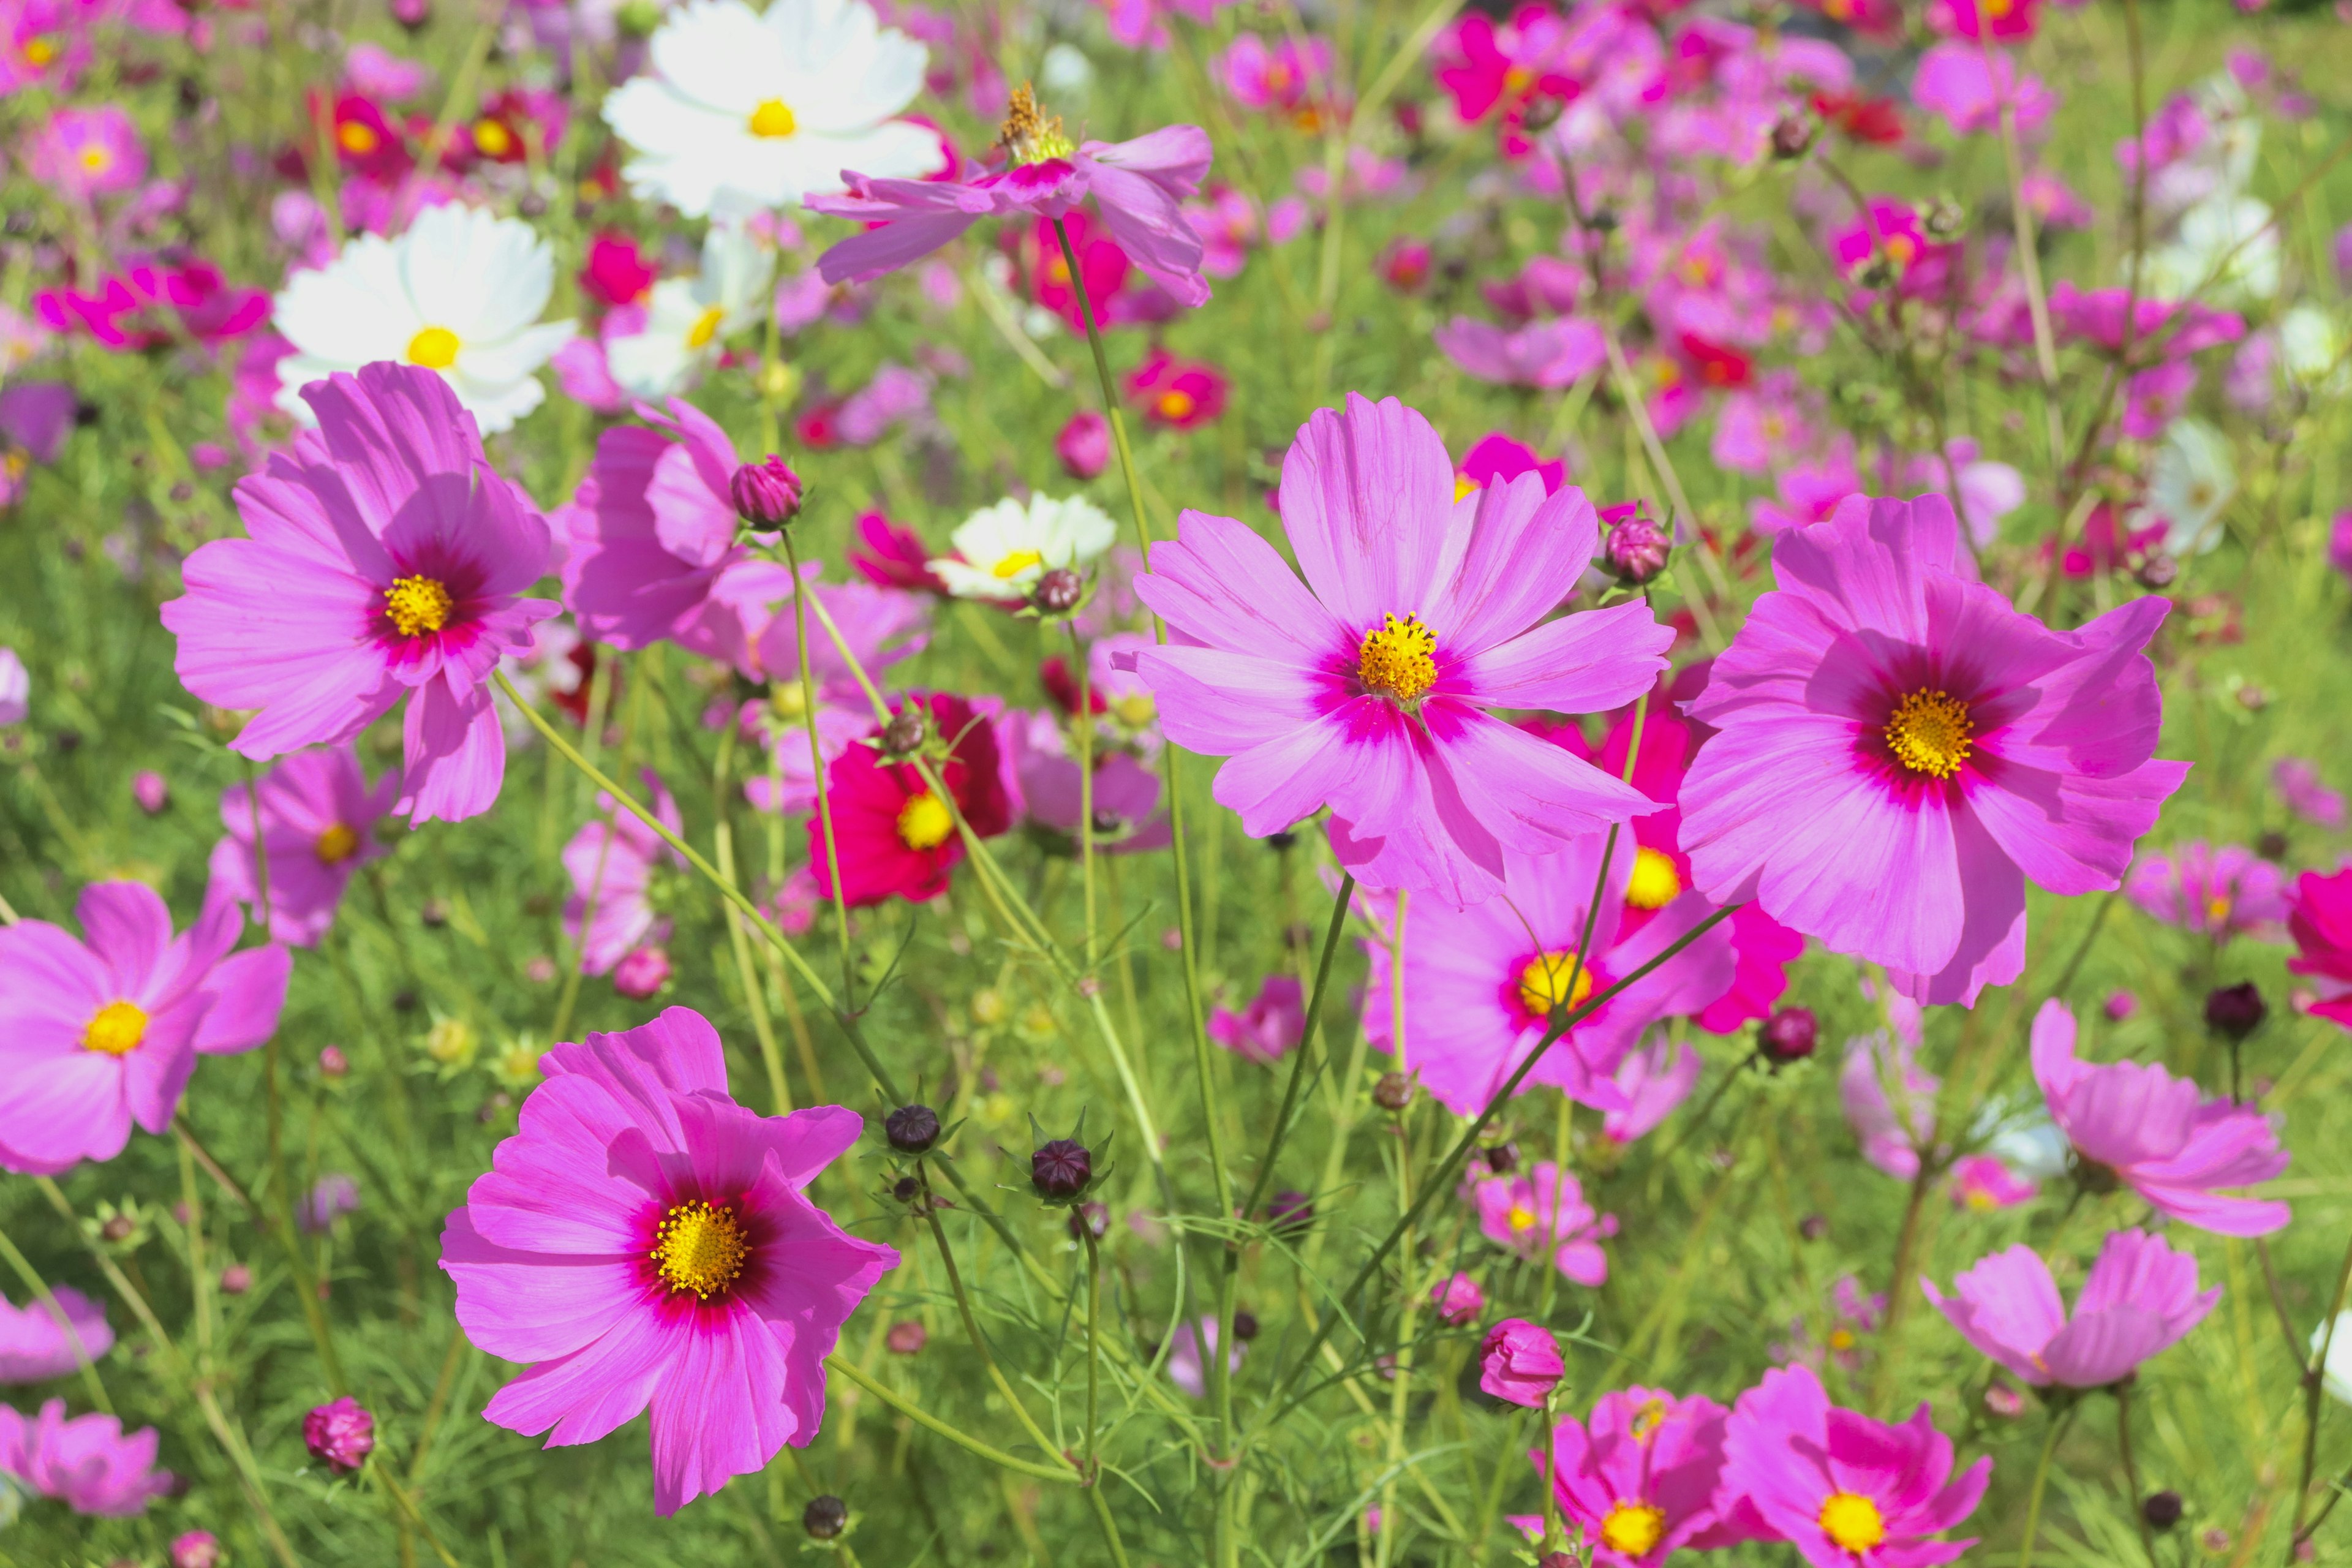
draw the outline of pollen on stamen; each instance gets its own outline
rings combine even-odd
[[[1548,1018],[1556,1009],[1579,1007],[1590,997],[1595,982],[1590,966],[1582,963],[1574,949],[1559,949],[1538,954],[1526,963],[1518,979],[1517,999],[1528,1015],[1536,1019]]]
[[[1433,685],[1436,678],[1434,635],[1413,614],[1400,617],[1391,614],[1384,616],[1381,626],[1365,632],[1360,648],[1358,678],[1368,691],[1403,703],[1414,702]]]
[[[1907,693],[1898,701],[1884,728],[1885,742],[1896,759],[1910,772],[1946,781],[1957,774],[1973,749],[1973,723],[1968,707],[1940,689],[1919,689]]]
[[[454,609],[454,600],[444,584],[437,580],[419,575],[397,578],[384,592],[385,612],[399,635],[406,638],[443,630]]]
[[[740,1274],[751,1249],[732,1207],[698,1201],[671,1206],[660,1220],[650,1253],[657,1275],[674,1295],[689,1291],[704,1300],[729,1289]]]

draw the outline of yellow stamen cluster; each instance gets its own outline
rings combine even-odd
[[[1160,416],[1172,422],[1180,422],[1192,415],[1197,407],[1197,402],[1192,395],[1180,389],[1172,389],[1161,395],[1156,407]]]
[[[1898,702],[1885,727],[1885,739],[1896,758],[1908,771],[1942,780],[1953,777],[1971,752],[1973,726],[1968,707],[1940,689],[1922,689],[1906,693]]]
[[[991,574],[999,580],[1010,580],[1024,571],[1043,564],[1043,556],[1039,552],[1029,550],[1019,550],[1010,552],[996,563],[991,569]]]
[[[515,141],[514,133],[501,121],[492,117],[482,117],[473,125],[471,133],[477,149],[482,155],[495,159],[503,157],[512,151]]]
[[[1400,617],[1392,614],[1384,616],[1382,626],[1366,632],[1360,643],[1358,678],[1368,691],[1405,704],[1416,701],[1436,680],[1434,636],[1413,614]]]
[[[387,616],[401,637],[411,637],[441,631],[446,626],[454,608],[454,601],[444,584],[436,579],[421,576],[398,577],[384,592]]]
[[[85,1029],[84,1046],[85,1049],[120,1058],[138,1047],[142,1042],[149,1019],[143,1009],[128,1001],[117,1000],[102,1007],[92,1018]]]
[[[377,150],[381,143],[381,139],[373,128],[362,121],[344,121],[337,130],[335,138],[341,148],[354,156],[364,157]]]
[[[1065,132],[1059,116],[1046,116],[1036,102],[1032,87],[1025,83],[1013,92],[1007,114],[1001,126],[998,142],[1016,167],[1071,157],[1076,148]]]
[[[1519,978],[1517,993],[1520,1005],[1532,1017],[1548,1018],[1555,1009],[1579,1007],[1588,999],[1595,984],[1590,967],[1580,962],[1576,949],[1559,949],[1541,953],[1528,962]]]
[[[359,836],[353,828],[338,821],[320,833],[314,843],[314,855],[323,865],[336,866],[352,858],[360,848]]]
[[[1835,1544],[1850,1552],[1862,1552],[1884,1542],[1886,1533],[1884,1519],[1875,1504],[1868,1498],[1847,1492],[1836,1492],[1824,1500],[1817,1519],[1822,1529]]]
[[[1640,1557],[1654,1550],[1666,1532],[1666,1516],[1662,1509],[1654,1505],[1621,1501],[1615,1504],[1602,1521],[1601,1531],[1602,1545],[1629,1557]]]
[[[896,829],[900,841],[910,850],[924,851],[936,848],[949,838],[953,831],[953,816],[937,795],[926,791],[908,799],[898,816]]]
[[[670,1207],[660,1221],[650,1254],[657,1275],[673,1294],[690,1291],[702,1300],[727,1290],[740,1274],[751,1249],[732,1208],[698,1201]]]
[[[1679,878],[1671,858],[1661,851],[1647,847],[1637,849],[1626,895],[1627,902],[1634,908],[1650,910],[1663,908],[1683,891]]]
[[[460,341],[453,331],[440,326],[426,326],[414,334],[407,346],[406,356],[411,363],[431,370],[444,370],[453,365],[460,348]]]
[[[753,135],[765,139],[781,139],[792,136],[797,130],[797,119],[793,110],[780,99],[768,99],[758,104],[749,119],[749,128]]]
[[[688,349],[698,350],[708,345],[717,334],[723,321],[725,313],[722,307],[715,305],[708,308],[699,314],[687,333],[686,342]]]

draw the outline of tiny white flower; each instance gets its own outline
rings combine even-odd
[[[2229,443],[2219,430],[2199,419],[2182,417],[2168,429],[2152,459],[2147,488],[2147,510],[2168,524],[2166,549],[2177,555],[2208,552],[2217,546],[2221,537],[2221,513],[2236,492],[2238,481]]]
[[[305,424],[315,422],[298,390],[314,381],[382,360],[413,363],[439,372],[487,435],[506,430],[541,402],[546,393],[534,374],[574,333],[572,321],[539,322],[553,289],[553,253],[527,223],[453,204],[426,209],[395,239],[366,235],[352,239],[326,268],[297,273],[274,300],[274,324],[297,351],[280,361],[278,406]]]
[[[1058,499],[1039,495],[1025,502],[1009,498],[974,513],[950,537],[961,558],[934,560],[929,564],[956,596],[1009,601],[1025,599],[1046,570],[1084,565],[1101,556],[1111,545],[1117,530],[1110,517],[1081,498]]]
[[[616,384],[635,396],[656,399],[681,390],[720,353],[728,337],[758,322],[769,302],[776,259],[772,247],[736,225],[714,224],[705,239],[698,275],[662,279],[651,289],[643,330],[606,342],[609,370]]]
[[[2155,298],[2181,299],[2203,289],[2217,301],[2272,299],[2280,287],[2280,246],[2276,228],[2271,225],[2272,208],[2258,199],[2221,193],[2200,202],[2182,216],[2175,240],[2154,250],[2148,258],[2146,290]]]
[[[874,9],[861,0],[774,0],[763,16],[740,0],[699,0],[669,14],[649,42],[650,68],[613,91],[604,104],[606,122],[635,153],[625,170],[634,189],[692,216],[794,205],[808,193],[840,193],[844,168],[876,177],[916,177],[937,165],[940,144],[932,131],[896,117],[922,88],[927,51],[902,32],[881,27]]]
[[[2322,1371],[2322,1386],[2326,1394],[2339,1402],[2352,1406],[2352,1309],[2336,1316],[2331,1338],[2326,1321],[2322,1321],[2315,1330],[2310,1342],[2311,1352],[2316,1355],[2326,1346],[2326,1355]]]
[[[2282,371],[2292,384],[2312,390],[2340,392],[2347,382],[2344,363],[2347,348],[2344,331],[2326,310],[2309,304],[2300,304],[2288,310],[2280,320],[2277,331]]]

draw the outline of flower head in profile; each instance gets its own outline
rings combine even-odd
[[[276,1029],[291,965],[287,949],[273,945],[232,953],[244,921],[234,900],[213,898],[192,930],[175,935],[163,898],[142,883],[110,882],[87,886],[75,907],[83,940],[47,921],[29,918],[0,931],[0,1169],[52,1175],[84,1159],[104,1161],[122,1152],[133,1123],[158,1135],[168,1129],[198,1054],[235,1054],[262,1044]]]
[[[349,742],[407,697],[400,809],[417,822],[475,816],[494,803],[504,773],[505,745],[488,679],[500,657],[530,651],[532,624],[557,613],[555,603],[521,596],[550,566],[550,530],[522,490],[490,469],[471,418],[441,376],[411,366],[380,363],[303,389],[320,427],[299,434],[290,451],[239,482],[235,496],[249,538],[210,541],[191,554],[183,572],[186,594],[163,605],[163,623],[179,637],[176,671],[197,698],[229,710],[259,710],[230,745],[245,757],[264,760],[309,745]]]
[[[1564,1418],[1554,1427],[1551,1481],[1563,1521],[1595,1547],[1594,1560],[1612,1568],[1650,1568],[1679,1550],[1712,1550],[1753,1538],[1753,1531],[1734,1521],[1728,1507],[1719,1510],[1717,1496],[1728,1412],[1706,1397],[1631,1386],[1602,1395],[1585,1420]],[[1547,1456],[1532,1454],[1540,1474]]]
[[[1176,542],[1157,543],[1136,593],[1171,626],[1171,642],[1135,656],[1171,739],[1192,751],[1226,757],[1213,793],[1262,838],[1329,806],[1336,856],[1367,888],[1425,889],[1449,907],[1476,903],[1502,889],[1507,850],[1538,859],[1654,803],[1587,763],[1488,714],[1490,706],[1583,713],[1628,703],[1654,680],[1672,635],[1639,603],[1545,619],[1573,588],[1598,542],[1591,505],[1573,488],[1549,496],[1534,474],[1491,485],[1457,501],[1452,460],[1427,420],[1393,399],[1376,404],[1351,394],[1343,411],[1318,410],[1300,431],[1284,463],[1279,510],[1304,580],[1254,531],[1235,520],[1184,511]]]
[[[1098,507],[1080,497],[1058,499],[1039,494],[1024,501],[1009,497],[974,513],[950,536],[957,554],[928,563],[954,596],[1016,603],[1026,599],[1047,570],[1086,567],[1108,552],[1117,533],[1113,521]]]
[[[1524,1320],[1509,1318],[1490,1327],[1482,1342],[1480,1390],[1493,1397],[1526,1407],[1539,1408],[1564,1374],[1564,1363],[1558,1342],[1548,1330]]]
[[[1979,1350],[2027,1384],[2080,1389],[2102,1387],[2131,1375],[2139,1364],[2176,1342],[2203,1320],[2222,1293],[2218,1287],[2200,1294],[2195,1257],[2173,1251],[2162,1238],[2136,1229],[2111,1232],[2085,1277],[2070,1318],[2047,1265],[2032,1247],[2020,1244],[1983,1258],[1956,1278],[1952,1295],[1947,1298],[1927,1279],[1920,1281],[1925,1297]]]
[[[2039,1192],[2039,1184],[1993,1153],[1967,1154],[1953,1163],[1949,1190],[1955,1208],[1983,1212],[2014,1206],[2031,1200]]]
[[[872,744],[853,742],[828,767],[830,818],[836,843],[829,853],[824,817],[812,815],[807,824],[811,865],[822,895],[834,896],[829,855],[838,858],[843,898],[853,907],[877,903],[894,896],[921,902],[945,892],[952,868],[963,858],[964,847],[955,823],[960,815],[977,837],[995,837],[1009,828],[1012,812],[1002,778],[994,727],[961,697],[938,693],[909,696],[898,710],[922,711],[929,733],[947,751],[933,759],[934,774],[954,800],[953,809],[937,795],[913,763],[884,761]]]
[[[1547,1160],[1528,1172],[1476,1181],[1468,1193],[1486,1238],[1520,1257],[1534,1261],[1549,1258],[1563,1276],[1578,1284],[1595,1289],[1606,1281],[1609,1266],[1599,1243],[1617,1232],[1616,1217],[1599,1214],[1585,1200],[1577,1178]]]
[[[214,847],[210,862],[211,885],[262,914],[261,885],[254,865],[257,819],[266,871],[269,931],[274,940],[299,947],[315,947],[331,926],[349,879],[360,867],[388,853],[375,831],[400,792],[400,776],[393,771],[370,786],[354,749],[348,742],[288,756],[258,778],[257,792],[239,783],[223,791],[220,817],[226,835]]]
[[[31,1384],[63,1376],[80,1365],[100,1360],[116,1340],[102,1306],[69,1286],[58,1286],[52,1291],[56,1310],[37,1298],[18,1308],[0,1299],[0,1384]]]
[[[811,1179],[854,1143],[864,1125],[856,1112],[828,1106],[763,1119],[730,1098],[722,1042],[700,1015],[673,1007],[642,1027],[554,1047],[541,1061],[546,1079],[523,1103],[518,1132],[501,1143],[442,1234],[442,1266],[457,1283],[457,1319],[476,1347],[530,1368],[493,1395],[484,1413],[492,1423],[562,1446],[596,1441],[650,1406],[656,1508],[664,1515],[770,1463],[784,1445],[807,1446],[824,1413],[825,1358],[847,1317],[898,1257],[890,1247],[853,1238],[804,1194]]]
[[[573,335],[572,321],[540,322],[554,282],[553,252],[527,223],[460,205],[428,207],[395,239],[360,235],[321,269],[298,271],[274,300],[273,323],[296,350],[278,363],[278,408],[306,425],[322,416],[306,388],[323,377],[386,360],[420,367],[442,377],[484,433],[501,433],[541,404],[546,391],[534,374]]]
[[[2123,889],[2131,901],[2155,919],[2210,938],[2219,946],[2241,932],[2269,941],[2284,937],[2288,908],[2280,868],[2242,845],[2210,846],[2200,839],[2181,845],[2169,853],[2143,854],[2135,863]]]
[[[1700,750],[1683,785],[1681,842],[1698,888],[1719,904],[1755,899],[1774,920],[1835,950],[1885,965],[1899,990],[1924,1003],[1972,1002],[1983,985],[2011,983],[2023,969],[2027,881],[2065,895],[2116,888],[2139,838],[2188,771],[2185,763],[2154,760],[2162,701],[2145,647],[2169,607],[2162,598],[2138,598],[2071,632],[2053,630],[1956,569],[1957,523],[1948,501],[1929,495],[1910,502],[1849,497],[1828,521],[1782,531],[1773,544],[1777,589],[1760,597],[1685,715],[1717,731]]]
[[[151,1500],[168,1493],[176,1483],[171,1472],[155,1468],[159,1435],[151,1427],[127,1436],[115,1415],[94,1412],[68,1420],[63,1399],[46,1401],[36,1416],[27,1417],[13,1408],[0,1405],[0,1475],[16,1479],[36,1493],[62,1500],[78,1514],[127,1517],[144,1513]]]
[[[670,922],[657,911],[650,892],[663,868],[684,870],[686,860],[633,813],[618,810],[610,795],[599,794],[596,817],[582,826],[563,849],[562,859],[574,889],[562,911],[566,933],[580,944],[580,972],[590,975],[609,973],[633,950],[667,939]],[[674,832],[683,832],[677,804],[652,769],[644,775],[651,810]]]
[[[2319,995],[2309,1011],[2352,1030],[2352,868],[2329,874],[2305,872],[2292,892],[2289,928],[2298,952],[2288,963],[2289,971],[2310,978]]]
[[[2032,1065],[2053,1121],[2071,1146],[2077,1164],[2095,1187],[2127,1186],[2160,1214],[2199,1229],[2227,1236],[2259,1237],[2284,1227],[2291,1215],[2285,1202],[2227,1195],[2225,1189],[2241,1189],[2276,1178],[2290,1162],[2269,1119],[2259,1110],[2221,1099],[2203,1100],[2195,1081],[2173,1078],[2162,1066],[2126,1061],[2094,1066],[2075,1057],[2076,1023],[2063,1003],[2053,998],[2043,1005],[2032,1024]]]
[[[1654,1129],[1688,1098],[1705,1065],[1697,1050],[1658,1032],[1648,1045],[1626,1055],[1612,1075],[1612,1083],[1626,1102],[1622,1109],[1608,1110],[1602,1118],[1602,1136],[1618,1146],[1633,1142]]]

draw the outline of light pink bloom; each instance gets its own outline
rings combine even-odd
[[[1268,974],[1247,1006],[1240,1014],[1223,1006],[1214,1008],[1205,1026],[1211,1039],[1245,1058],[1266,1066],[1279,1060],[1301,1041],[1306,1025],[1305,997],[1300,981],[1292,974]]]
[[[1608,1111],[1602,1118],[1602,1135],[1622,1147],[1650,1132],[1687,1099],[1701,1074],[1703,1061],[1696,1050],[1662,1037],[1646,1047],[1625,1056],[1612,1074],[1612,1083],[1627,1102],[1625,1109]]]
[[[0,1405],[0,1471],[41,1494],[64,1500],[77,1514],[131,1517],[144,1512],[151,1499],[168,1493],[175,1482],[170,1472],[154,1468],[159,1435],[150,1427],[126,1436],[116,1416],[94,1412],[68,1421],[62,1398],[47,1401],[36,1417],[27,1417],[11,1407]]]
[[[33,136],[25,154],[26,170],[68,198],[80,201],[136,187],[147,175],[148,157],[129,115],[119,106],[107,103],[94,108],[60,108]]]
[[[647,895],[651,884],[663,868],[683,871],[687,861],[632,813],[617,810],[611,796],[600,793],[596,801],[599,816],[581,827],[562,851],[562,862],[574,888],[562,913],[565,931],[580,944],[582,973],[607,973],[633,949],[667,939],[670,922],[656,912]],[[643,774],[652,811],[674,832],[683,833],[677,805],[650,768]]]
[[[504,772],[505,743],[488,679],[500,657],[530,648],[531,625],[558,612],[554,602],[520,596],[550,568],[551,532],[525,493],[489,468],[472,418],[436,372],[381,362],[301,389],[320,423],[235,490],[249,536],[200,545],[184,567],[186,594],[163,605],[163,623],[179,637],[176,671],[192,694],[222,709],[260,710],[230,745],[238,754],[260,761],[308,745],[350,741],[407,697],[401,809],[415,822],[475,816],[494,804]]]
[[[1170,1341],[1167,1364],[1170,1376],[1184,1393],[1196,1399],[1205,1397],[1206,1386],[1202,1344],[1213,1355],[1219,1342],[1218,1319],[1212,1315],[1178,1326]],[[1227,1363],[1228,1375],[1241,1369],[1247,1346],[1237,1342],[1229,1352]]]
[[[1307,104],[1324,89],[1332,73],[1333,51],[1328,39],[1312,34],[1300,40],[1284,37],[1270,47],[1255,33],[1241,32],[1217,62],[1217,71],[1228,92],[1241,104],[1257,110],[1293,111]]]
[[[665,1516],[738,1476],[762,1470],[787,1442],[803,1447],[815,1436],[824,1408],[824,1364],[845,1321],[898,1256],[892,1247],[851,1237],[803,1194],[810,1181],[859,1137],[862,1119],[838,1106],[762,1119],[730,1099],[722,1042],[700,1015],[673,1007],[637,1029],[554,1047],[540,1062],[547,1077],[522,1105],[520,1131],[501,1143],[442,1235],[442,1266],[457,1282],[457,1317],[471,1342],[490,1355],[533,1365],[491,1397],[484,1415],[495,1424],[562,1446],[596,1441],[650,1406],[656,1509]]]
[[[2032,1248],[2020,1244],[1985,1258],[1958,1276],[1949,1299],[1923,1277],[1922,1292],[1978,1350],[2029,1385],[2086,1389],[2106,1386],[2132,1374],[2139,1365],[2182,1338],[2205,1317],[2222,1294],[2219,1287],[2200,1295],[2196,1258],[2173,1251],[2162,1238],[2134,1229],[2111,1232],[2084,1281],[2070,1320],[2049,1268]]]
[[[2288,808],[2308,822],[2331,830],[2343,826],[2347,816],[2344,795],[2325,785],[2316,764],[2305,758],[2282,756],[2273,765],[2271,777],[2273,789]]]
[[[1792,464],[1780,472],[1775,480],[1777,499],[1759,498],[1750,502],[1751,521],[1757,531],[1769,535],[1827,521],[1846,499],[1862,489],[1860,476],[1853,464],[1850,443],[1842,437],[1831,451],[1817,460]]]
[[[82,1363],[102,1359],[116,1339],[107,1321],[103,1306],[67,1285],[53,1288],[57,1313],[37,1298],[18,1308],[0,1299],[0,1384],[38,1383],[65,1375]]]
[[[29,713],[30,677],[20,657],[12,648],[0,646],[0,725],[22,722]]]
[[[1556,1339],[1544,1328],[1520,1319],[1507,1319],[1489,1329],[1482,1344],[1480,1390],[1491,1396],[1529,1408],[1539,1408],[1564,1374],[1564,1363]]]
[[[1549,1258],[1572,1282],[1596,1289],[1607,1280],[1608,1264],[1600,1241],[1617,1234],[1616,1217],[1598,1214],[1585,1202],[1577,1178],[1548,1161],[1538,1163],[1532,1172],[1475,1182],[1469,1194],[1478,1213],[1482,1233],[1491,1241],[1532,1262]]]
[[[1460,1327],[1475,1321],[1485,1309],[1486,1298],[1477,1282],[1465,1273],[1457,1271],[1432,1288],[1429,1299],[1441,1319],[1451,1326]]]
[[[1565,1525],[1580,1530],[1597,1563],[1614,1568],[1650,1568],[1680,1550],[1714,1550],[1758,1536],[1751,1524],[1736,1520],[1735,1500],[1718,1500],[1728,1412],[1705,1396],[1684,1396],[1636,1386],[1602,1394],[1586,1422],[1564,1417],[1553,1429],[1551,1482]],[[1531,1454],[1541,1475],[1548,1455]]]
[[[1916,1032],[1880,1033],[1849,1041],[1840,1079],[1841,1105],[1868,1163],[1889,1175],[1907,1181],[1918,1174],[1920,1150],[1935,1132],[1935,1103],[1941,1081],[1916,1065]]]
[[[2008,53],[1985,51],[1974,43],[1949,41],[1932,46],[1921,56],[1913,81],[1913,100],[1919,107],[1940,117],[1958,134],[1998,132],[2002,101],[2009,102],[2016,134],[2031,142],[2046,133],[2058,100],[2037,77],[2021,71]]]
[[[2180,845],[2171,853],[2145,853],[2136,861],[2124,888],[2126,896],[2151,917],[2212,938],[2218,946],[2242,931],[2264,941],[2284,941],[2288,911],[2284,876],[2279,868],[2241,845],[2224,845],[2215,848],[2200,840]]]
[[[1981,1212],[2013,1206],[2030,1200],[2040,1191],[2035,1182],[2012,1171],[2005,1162],[1991,1154],[1970,1154],[1956,1161],[1950,1172],[1950,1189],[1953,1206]]]
[[[2075,1058],[2076,1021],[2063,1003],[2053,998],[2044,1004],[2033,1020],[2031,1041],[2032,1068],[2055,1122],[2081,1163],[2129,1187],[2159,1213],[2195,1227],[2225,1236],[2259,1237],[2284,1227],[2291,1215],[2285,1202],[2224,1196],[2221,1189],[2241,1189],[2276,1178],[2290,1163],[2269,1120],[2258,1110],[2220,1099],[2202,1102],[2195,1082],[2176,1079],[2160,1066],[2126,1061],[2093,1066]]]
[[[1019,813],[1032,822],[1075,842],[1085,805],[1093,807],[1092,837],[1098,852],[1132,853],[1166,847],[1173,839],[1169,819],[1160,808],[1160,786],[1159,775],[1129,752],[1097,750],[1090,804],[1082,795],[1083,776],[1077,760],[1069,753],[1061,721],[1052,712],[1018,710],[1005,714],[998,723],[1000,753],[1008,790]]]
[[[1564,388],[1596,372],[1605,362],[1605,349],[1600,329],[1579,318],[1562,318],[1536,321],[1513,330],[1459,315],[1434,331],[1434,342],[1451,360],[1470,375],[1487,382],[1549,389]]]
[[[353,748],[346,744],[300,752],[280,762],[258,779],[260,836],[267,860],[269,929],[272,938],[293,946],[314,947],[331,926],[345,889],[356,868],[388,853],[375,831],[400,790],[397,773],[389,773],[371,788]],[[227,836],[215,844],[209,862],[212,887],[262,913],[254,861],[256,818],[252,794],[241,783],[223,791],[220,816]]]
[[[1171,740],[1202,753],[1228,756],[1212,793],[1261,838],[1329,806],[1335,854],[1368,888],[1423,889],[1456,908],[1499,890],[1507,849],[1540,857],[1616,817],[1654,808],[1647,797],[1483,710],[1490,706],[1578,712],[1615,708],[1650,686],[1672,636],[1641,602],[1548,620],[1593,556],[1599,531],[1590,502],[1572,488],[1548,498],[1535,475],[1488,486],[1456,503],[1452,460],[1426,419],[1392,399],[1376,405],[1351,394],[1344,412],[1318,411],[1300,431],[1284,463],[1279,509],[1305,584],[1267,542],[1241,521],[1185,510],[1176,542],[1158,544],[1135,592],[1169,622],[1180,639],[1135,656]]]

